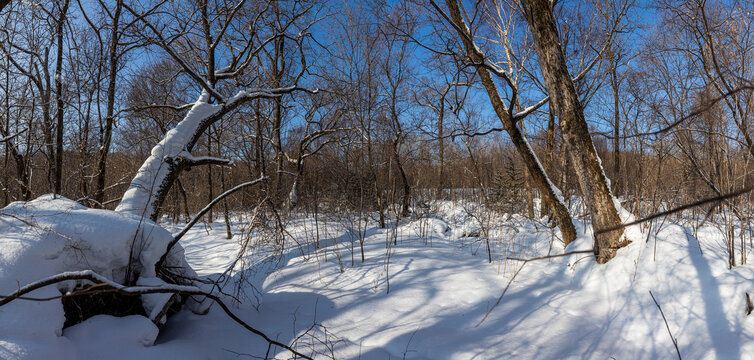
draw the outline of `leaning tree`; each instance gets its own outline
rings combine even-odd
[[[575,170],[584,199],[590,211],[595,229],[594,251],[599,263],[604,263],[614,257],[618,248],[627,244],[621,241],[623,235],[622,224],[598,156],[593,145],[584,113],[582,101],[574,84],[584,77],[598,61],[621,25],[627,5],[623,6],[609,25],[605,42],[590,65],[574,77],[570,73],[562,47],[562,42],[553,13],[554,3],[546,0],[522,0],[514,3],[494,2],[484,9],[485,5],[479,2],[467,10],[459,0],[445,0],[446,10],[433,0],[428,0],[433,12],[448,27],[447,31],[456,35],[462,45],[443,51],[448,54],[460,59],[476,71],[496,114],[521,157],[532,179],[540,191],[544,203],[550,204],[561,231],[566,245],[576,238],[576,232],[560,191],[553,183],[528,142],[520,126],[524,118],[549,102],[558,118],[568,153]],[[484,19],[483,13],[490,17],[498,16],[502,13],[520,11],[528,24],[540,69],[544,86],[548,94],[540,101],[523,109],[520,103],[521,94],[527,91],[515,79],[515,69],[503,67],[488,54],[479,46],[478,41],[485,38],[480,19]],[[502,52],[510,56],[512,49],[506,43],[506,37],[513,36],[507,27],[502,33]],[[519,69],[530,74],[536,73],[531,69]],[[498,81],[504,85],[498,87]]]

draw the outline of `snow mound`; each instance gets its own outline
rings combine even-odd
[[[0,231],[3,235],[0,241],[0,289],[5,290],[6,281],[11,281],[11,288],[16,288],[16,281],[23,284],[65,271],[91,270],[122,284],[137,277],[127,274],[128,262],[135,261],[137,276],[154,277],[154,266],[164,252],[172,237],[169,232],[153,222],[131,215],[105,210],[90,209],[68,199],[44,196],[29,202],[15,202],[0,211]]]
[[[29,202],[15,202],[0,210],[0,294],[5,295],[12,293],[22,286],[62,272],[90,270],[121,284],[135,283],[140,277],[155,278],[155,265],[172,239],[169,232],[153,222],[125,213],[87,208],[69,199],[47,195]],[[0,354],[2,358],[29,358],[24,349],[34,348],[33,344],[40,342],[53,344],[59,341],[65,319],[62,303],[58,300],[46,301],[17,300],[0,307],[0,348],[16,350]],[[56,297],[75,288],[76,284],[73,280],[35,290],[25,296],[33,298],[43,298]],[[177,246],[167,259],[169,263],[185,265],[186,273],[192,272],[182,256],[182,248]]]

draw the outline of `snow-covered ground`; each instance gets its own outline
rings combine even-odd
[[[727,259],[716,231],[701,228],[696,239],[690,229],[671,224],[648,236],[635,226],[627,232],[633,243],[619,251],[617,257],[605,265],[597,265],[591,256],[580,254],[527,262],[498,305],[480,325],[482,318],[498,299],[510,279],[524,262],[503,259],[506,255],[528,258],[591,248],[590,227],[577,223],[581,237],[565,250],[544,225],[516,217],[494,218],[487,225],[478,215],[485,213],[445,202],[434,207],[433,216],[411,222],[403,222],[381,229],[371,222],[365,232],[365,262],[361,264],[357,232],[347,230],[354,222],[332,219],[293,218],[286,226],[291,235],[279,263],[261,253],[248,260],[261,270],[245,274],[249,300],[232,308],[234,313],[269,336],[315,358],[362,359],[521,359],[559,359],[563,358],[626,359],[677,358],[676,350],[650,290],[660,305],[683,358],[754,359],[754,315],[746,316],[745,293],[754,294],[754,267],[746,265],[727,270]],[[9,333],[4,323],[0,335],[0,358],[31,358],[25,354],[55,354],[56,358],[113,359],[217,359],[289,358],[291,353],[268,347],[265,341],[243,329],[216,306],[206,316],[183,311],[171,317],[159,331],[147,320],[137,316],[118,318],[100,315],[65,330],[58,339],[21,342],[1,337]],[[244,223],[234,223],[235,238],[226,240],[224,224],[218,222],[209,227],[199,224],[181,240],[188,261],[200,276],[216,276],[235,260],[244,235]],[[484,236],[487,227],[494,260],[489,264]],[[321,248],[313,247],[318,231]],[[167,227],[175,233],[180,225]],[[397,244],[386,247],[395,237]]]

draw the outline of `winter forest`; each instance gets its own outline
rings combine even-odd
[[[754,266],[748,258],[754,249],[754,92],[754,2],[740,0],[0,0],[0,359],[754,359]]]

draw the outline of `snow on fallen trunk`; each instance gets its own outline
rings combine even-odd
[[[170,175],[173,170],[171,165],[165,160],[177,158],[186,152],[189,145],[206,120],[221,110],[223,106],[208,104],[209,95],[205,90],[183,119],[172,129],[167,132],[165,136],[151,151],[151,155],[142,165],[123,196],[121,201],[115,210],[149,218],[156,214],[156,208],[165,189],[171,185]]]
[[[210,95],[204,90],[200,96],[183,119],[173,129],[169,130],[161,141],[151,150],[151,154],[142,165],[115,210],[121,212],[129,213],[155,220],[159,212],[159,208],[175,178],[184,166],[189,166],[193,163],[198,164],[207,161],[213,161],[232,165],[232,161],[210,157],[196,157],[191,155],[190,151],[198,139],[210,124],[236,108],[247,101],[258,98],[275,98],[300,89],[294,86],[284,88],[270,89],[240,90],[224,104],[209,104]]]
[[[15,202],[0,210],[0,295],[9,295],[24,285],[64,272],[90,270],[120,284],[134,283],[141,278],[155,278],[155,263],[160,259],[172,237],[168,231],[151,221],[131,214],[88,208],[68,199],[46,195],[29,202]],[[4,349],[15,349],[12,353],[24,355],[19,357],[44,358],[43,354],[27,353],[27,349],[35,349],[34,343],[56,344],[63,340],[58,339],[66,320],[61,300],[43,301],[16,300],[0,307],[0,358],[17,357],[3,353]],[[54,298],[85,284],[79,284],[75,281],[67,281],[35,290],[26,296],[33,298]],[[168,258],[169,265],[184,269],[184,275],[196,276],[183,258],[183,249],[176,245]],[[148,299],[151,305],[155,299]]]

